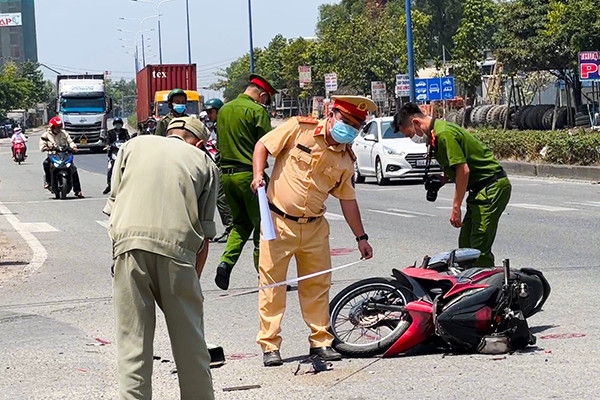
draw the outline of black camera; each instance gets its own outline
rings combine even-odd
[[[427,192],[426,195],[426,199],[431,202],[435,202],[437,198],[438,192],[443,185],[442,177],[439,175],[427,175],[425,178],[424,185]]]

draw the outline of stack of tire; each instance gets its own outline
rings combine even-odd
[[[457,111],[448,113],[446,120],[456,123],[465,127],[480,127],[503,128],[506,120],[507,129],[530,130],[551,130],[555,113],[555,105],[532,105],[520,107],[512,107],[508,108],[507,105],[480,105],[482,106],[467,107]],[[567,126],[569,109],[571,113],[571,121],[582,127],[589,126],[589,119],[586,114],[580,113],[575,114],[575,110],[567,107],[558,107],[556,110],[556,129],[565,129]],[[587,119],[584,122],[584,115]]]

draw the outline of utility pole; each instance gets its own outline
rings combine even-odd
[[[413,102],[415,101],[415,82],[414,65],[413,48],[412,29],[411,6],[411,0],[405,0],[406,26],[407,47],[408,55],[408,70],[410,86],[410,101]]]
[[[191,57],[191,44],[190,27],[189,8],[189,0],[186,0],[186,10],[187,26],[187,30],[188,50],[188,64],[192,64]]]
[[[249,33],[250,51],[249,56],[250,54],[250,72],[254,74],[254,61],[253,44],[253,40],[252,21],[251,0],[248,0],[248,6],[249,28]]]

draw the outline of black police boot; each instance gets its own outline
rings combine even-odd
[[[216,285],[223,290],[227,290],[229,286],[230,276],[233,266],[225,262],[221,262],[218,267],[216,275],[215,280]]]
[[[324,361],[337,361],[342,359],[342,356],[330,347],[329,346],[325,347],[310,348],[309,356],[315,355],[319,357]]]
[[[279,350],[275,350],[273,351],[265,352],[263,355],[263,363],[265,367],[280,366],[283,364],[283,363]]]

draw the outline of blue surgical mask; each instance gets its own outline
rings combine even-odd
[[[338,143],[343,144],[348,144],[353,142],[358,135],[358,129],[351,126],[341,121],[337,120],[334,125],[331,131],[332,138]]]
[[[173,104],[173,109],[176,113],[181,114],[182,114],[185,112],[186,108],[186,104]]]

